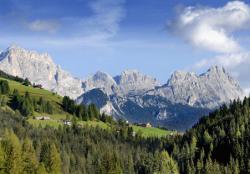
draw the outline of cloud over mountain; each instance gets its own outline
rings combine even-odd
[[[243,2],[239,1],[228,2],[225,6],[219,8],[197,7],[186,7],[182,12],[177,15],[176,19],[171,22],[171,28],[173,32],[177,35],[182,37],[196,47],[202,48],[204,49],[221,53],[230,53],[239,51],[242,49],[237,40],[233,37],[233,33],[250,27],[249,23],[250,21],[250,9],[249,5]]]
[[[170,28],[173,33],[179,36],[193,46],[216,54],[214,56],[210,56],[196,62],[194,66],[195,69],[205,69],[213,65],[217,65],[225,67],[240,83],[246,92],[250,91],[249,75],[250,57],[250,52],[246,50],[248,46],[244,46],[241,41],[237,36],[241,36],[241,33],[250,29],[250,5],[243,1],[231,1],[220,7],[213,7],[189,6],[179,11],[178,15],[176,16],[175,20],[172,20]]]

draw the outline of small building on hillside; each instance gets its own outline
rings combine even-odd
[[[35,120],[50,120],[50,117],[46,116],[40,116],[35,118],[37,119]]]
[[[151,128],[152,127],[151,123],[148,122],[146,125],[147,128]]]
[[[151,128],[152,127],[151,123],[147,122],[149,123],[144,124],[146,123],[135,123],[134,125],[142,127]]]
[[[40,84],[34,84],[33,87],[36,88],[42,89],[42,85]]]
[[[71,121],[67,120],[63,120],[64,125],[71,126],[72,125]]]

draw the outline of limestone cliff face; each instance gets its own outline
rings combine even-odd
[[[69,73],[61,69],[60,66],[56,65],[48,54],[40,54],[34,51],[29,51],[17,46],[11,46],[5,51],[0,54],[0,69],[5,72],[12,75],[17,76],[24,78],[28,78],[32,83],[41,84],[44,88],[58,93],[61,95],[67,95],[73,98],[76,98],[83,93],[82,87],[82,83],[80,79],[75,78]]]
[[[121,92],[125,94],[133,93],[136,94],[140,93],[153,89],[157,86],[159,85],[159,84],[156,79],[151,77],[147,75],[145,75],[136,70],[126,70],[122,72],[121,75],[114,77],[119,87]]]
[[[118,87],[113,77],[106,73],[98,71],[98,72],[93,75],[88,77],[83,83],[83,88],[85,92],[89,91],[96,88],[102,89],[106,93],[109,95],[114,93],[114,92],[118,90]]]
[[[214,108],[219,106],[223,103],[227,103],[231,100],[236,99],[243,96],[243,91],[235,80],[226,72],[224,68],[215,66],[212,66],[205,74],[197,75],[194,73],[177,71],[173,74],[169,80],[166,85],[164,85],[156,90],[148,92],[152,95],[159,95],[163,97],[168,98],[171,102],[176,103],[186,104],[191,106],[209,108]]]

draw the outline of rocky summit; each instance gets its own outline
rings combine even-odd
[[[63,96],[66,95],[75,98],[82,94],[83,90],[81,86],[82,82],[78,78],[74,78],[71,74],[61,69],[61,67],[55,64],[52,59],[47,53],[43,54],[40,54],[35,51],[29,51],[17,46],[12,46],[0,54],[0,69],[5,72],[9,74],[23,78],[27,78],[33,83],[42,85],[46,89],[56,92]]]
[[[154,78],[143,74],[135,70],[126,70],[119,75],[114,77],[106,73],[100,71],[95,74],[90,76],[84,80],[73,77],[72,75],[55,64],[52,59],[48,54],[40,54],[35,51],[29,51],[17,46],[11,46],[0,54],[0,70],[12,75],[27,78],[33,83],[40,84],[46,89],[56,92],[63,96],[67,95],[74,99],[79,103],[89,104],[94,103],[104,112],[112,115],[116,118],[123,118],[132,122],[150,122],[156,125],[166,126],[171,128],[184,130],[194,124],[201,116],[218,107],[222,104],[243,96],[243,91],[235,80],[226,72],[224,68],[215,66],[211,67],[207,72],[199,75],[189,72],[177,71],[173,73],[167,83],[162,85]]]
[[[115,77],[114,78],[116,82],[119,87],[121,92],[124,94],[128,94],[135,93],[135,94],[142,93],[151,89],[153,89],[157,86],[159,85],[159,84],[156,79],[149,76],[143,74],[136,70],[125,70],[119,75]]]
[[[243,96],[243,91],[235,80],[226,72],[224,68],[216,66],[212,66],[207,72],[200,75],[196,75],[195,73],[176,71],[171,77],[166,84],[159,88],[155,90],[148,92],[148,94],[153,95],[157,95],[166,98],[173,103],[179,103],[188,105],[196,107],[209,108],[211,109],[219,106],[224,103],[226,103],[232,99],[236,99],[239,97]]]

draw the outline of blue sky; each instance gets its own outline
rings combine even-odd
[[[75,75],[82,78],[99,70],[115,75],[126,69],[135,69],[155,77],[162,83],[166,82],[172,72],[176,70],[192,70],[198,72],[202,72],[212,65],[217,64],[225,67],[242,85],[247,90],[250,86],[248,75],[249,71],[247,67],[250,65],[249,42],[250,6],[248,1],[202,0],[89,0],[0,0],[0,48],[3,50],[13,43],[28,49],[34,49],[40,52],[48,52],[53,58],[55,62]]]

